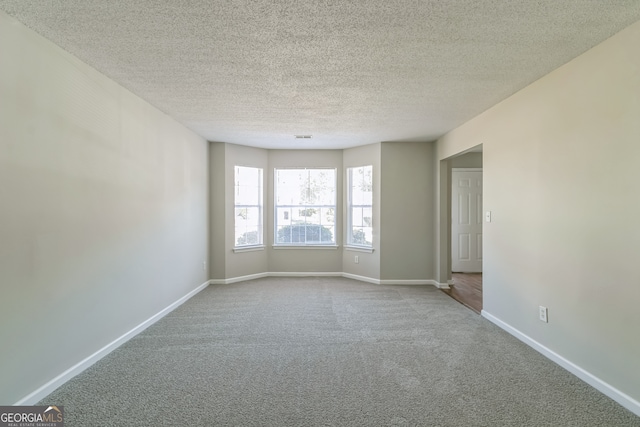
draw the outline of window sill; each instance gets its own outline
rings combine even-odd
[[[334,250],[338,249],[338,245],[295,245],[280,244],[276,245],[273,245],[273,249],[279,250],[296,249],[317,249]]]
[[[344,248],[345,250],[350,251],[358,252],[373,253],[375,248],[371,247],[357,246],[349,245],[345,245]]]
[[[265,245],[255,245],[257,246],[252,246],[234,247],[233,250],[234,253],[246,252],[257,251],[261,251],[265,249]]]

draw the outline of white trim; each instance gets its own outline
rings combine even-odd
[[[229,284],[251,280],[267,277],[343,277],[379,285],[431,285],[441,289],[443,284],[431,279],[419,280],[406,280],[402,279],[396,280],[391,280],[387,279],[383,280],[344,272],[316,272],[268,272],[230,278],[224,279],[213,279],[209,282],[213,285],[220,284]]]
[[[344,245],[344,250],[349,251],[359,252],[372,253],[374,252],[374,248],[372,247],[357,246],[351,245]]]
[[[209,285],[210,280],[202,284],[148,319],[97,351],[71,367],[15,403],[14,406],[26,406],[33,405],[44,398],[65,383],[91,366],[123,344],[155,323],[182,304],[204,289]]]
[[[452,168],[451,171],[454,172],[481,172],[484,170],[481,168]]]
[[[342,277],[370,283],[380,285],[380,280],[378,279],[353,274],[349,273],[344,273],[343,271],[342,276]]]
[[[343,273],[339,272],[264,272],[254,274],[224,279],[213,279],[209,282],[213,285],[230,284],[263,278],[268,277],[305,277],[320,276],[341,277]]]
[[[211,285],[229,284],[246,281],[267,277],[268,277],[269,273],[258,273],[249,275],[241,276],[225,279],[214,279],[210,280]]]
[[[248,252],[255,251],[260,251],[265,250],[265,246],[263,245],[257,245],[253,246],[235,247],[232,249],[234,253]]]
[[[393,280],[385,279],[380,281],[380,285],[432,285],[437,287],[439,283],[434,280]]]
[[[440,287],[438,282],[434,280],[429,279],[425,280],[399,280],[379,279],[343,272],[342,277],[348,278],[365,282],[381,285],[431,285],[435,286],[439,288]]]
[[[447,283],[438,283],[436,286],[440,289],[451,289],[450,285],[453,284],[448,281]]]
[[[330,277],[341,277],[343,273],[341,272],[269,272],[268,275],[270,277],[311,277],[315,276]]]
[[[640,416],[640,402],[609,384],[582,368],[555,352],[513,327],[482,309],[481,315],[515,337],[579,378],[635,414]]]
[[[327,249],[334,250],[338,249],[339,245],[295,245],[281,244],[273,245],[273,249],[279,250],[286,249],[292,250],[303,249]]]

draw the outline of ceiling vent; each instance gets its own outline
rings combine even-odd
[[[312,135],[294,135],[295,139],[311,139],[312,137]]]

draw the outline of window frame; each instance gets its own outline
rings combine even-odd
[[[374,221],[373,214],[373,186],[374,182],[373,177],[373,164],[359,166],[349,167],[346,168],[347,195],[347,207],[346,205],[347,216],[346,220],[347,226],[345,240],[346,240],[345,247],[358,250],[371,251],[373,250],[373,225]],[[358,243],[354,242],[353,225],[353,208],[359,208],[364,209],[369,208],[371,212],[371,225],[367,227],[371,229],[371,243]],[[369,168],[371,172],[371,204],[353,204],[353,194],[354,182],[353,178],[354,174],[358,169],[363,169],[363,175]]]
[[[258,250],[264,248],[264,169],[259,167],[240,165],[234,165],[234,244],[233,246],[234,252]],[[258,208],[258,229],[257,231],[258,243],[238,244],[237,208],[243,209]],[[258,194],[257,199],[258,204],[238,204],[239,185],[238,174],[240,168],[249,169],[253,169],[258,171],[258,184],[257,182]]]
[[[276,249],[281,249],[289,247],[302,248],[308,248],[333,249],[338,248],[338,208],[337,204],[338,198],[338,170],[334,167],[275,167],[273,173],[273,212],[274,216],[273,223],[273,247]],[[278,204],[278,171],[331,171],[333,174],[334,187],[333,188],[333,205],[321,204],[291,204]],[[278,242],[278,208],[303,209],[333,209],[333,222],[331,227],[332,235],[332,241],[328,242],[316,241],[306,242]],[[322,222],[317,226],[325,227]]]

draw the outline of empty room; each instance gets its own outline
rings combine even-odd
[[[630,227],[640,215],[636,184],[640,179],[640,3],[634,0],[588,1],[232,1],[129,2],[0,0],[0,425],[18,425],[32,413],[68,426],[223,426],[640,426],[640,269],[640,229]]]

